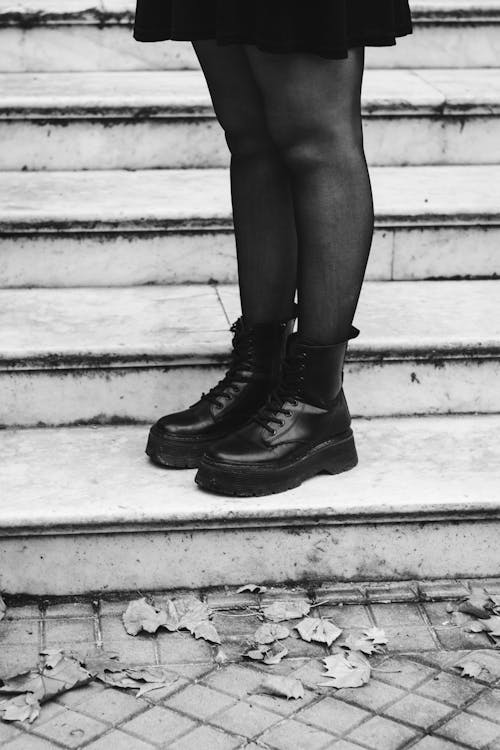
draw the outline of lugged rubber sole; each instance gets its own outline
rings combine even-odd
[[[244,497],[269,495],[280,493],[298,487],[306,480],[324,472],[334,475],[354,468],[359,463],[353,435],[352,433],[315,446],[305,455],[289,464],[266,467],[262,465],[248,465],[220,463],[212,461],[207,457],[202,458],[195,480],[201,488],[219,494]]]
[[[191,440],[184,439],[180,440],[161,434],[152,426],[149,435],[146,449],[146,453],[155,464],[166,468],[177,468],[181,469],[198,468],[199,464],[204,453],[214,440]]]

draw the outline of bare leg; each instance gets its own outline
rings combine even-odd
[[[250,45],[245,45],[246,54],[263,97],[268,127],[290,175],[294,204],[299,247],[298,252],[299,330],[306,339],[317,344],[326,344],[346,340],[354,316],[365,272],[373,234],[373,205],[370,181],[363,146],[360,96],[364,64],[364,47],[351,49],[346,60],[327,60],[314,55],[297,54],[281,55],[265,53]]]
[[[242,312],[247,323],[251,324],[273,320],[284,320],[292,316],[297,274],[297,241],[289,176],[280,159],[278,151],[268,131],[261,93],[256,84],[243,47],[238,44],[220,48],[212,39],[193,43],[209,87],[216,115],[224,130],[231,155],[231,186]]]

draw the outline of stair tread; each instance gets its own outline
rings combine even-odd
[[[135,7],[135,0],[88,0],[67,0],[62,4],[56,0],[0,0],[0,24],[5,25],[14,25],[19,23],[21,19],[32,18],[40,24],[55,23],[101,23],[105,22],[120,23],[132,23]],[[429,0],[410,0],[414,21],[439,20],[464,21],[472,19],[496,18],[500,17],[500,0]]]
[[[0,289],[0,369],[5,370],[79,368],[178,364],[191,365],[220,362],[228,355],[230,345],[229,320],[234,320],[240,313],[237,286],[185,285],[168,287],[40,289]],[[467,281],[365,282],[355,321],[362,334],[350,342],[349,359],[399,359],[480,358],[497,357],[500,350],[500,320],[496,280]]]
[[[192,70],[170,71],[69,72],[45,73],[0,73],[0,118],[24,118],[48,116],[55,118],[95,116],[136,118],[139,113],[147,117],[214,116],[206,84],[201,71]],[[500,109],[500,68],[471,69],[415,69],[411,70],[367,69],[364,74],[362,103],[365,116],[372,114],[439,114],[471,112],[492,115]]]
[[[232,224],[228,173],[226,169],[171,169],[165,170],[110,171],[0,172],[0,231],[62,230],[67,231],[97,231],[110,230],[149,231],[160,229],[230,228]],[[373,188],[377,225],[448,224],[458,225],[480,223],[498,224],[500,219],[500,197],[490,186],[500,183],[500,165],[372,167],[370,171]]]
[[[283,523],[288,524],[366,522],[395,518],[432,518],[499,517],[500,503],[497,490],[500,479],[499,443],[491,438],[500,430],[500,415],[477,416],[473,415],[411,418],[356,419],[353,423],[360,461],[355,470],[335,477],[323,475],[288,493],[261,498],[227,498],[199,491],[193,483],[194,470],[168,471],[150,464],[144,455],[147,426],[67,428],[36,430],[7,430],[0,433],[0,450],[4,459],[0,471],[3,500],[0,506],[0,525],[3,535],[20,531],[30,536],[69,528],[74,533],[95,530],[141,530],[153,527],[231,527]]]

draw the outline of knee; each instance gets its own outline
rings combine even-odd
[[[271,153],[275,154],[276,148],[268,132],[260,128],[242,127],[225,129],[225,136],[228,147],[233,158],[257,158],[260,156],[268,157]]]
[[[270,127],[272,138],[282,160],[288,168],[302,170],[309,167],[341,165],[364,158],[364,151],[361,119],[353,117],[340,119],[330,118],[313,119],[306,122],[294,121],[292,117],[288,122],[276,123]]]

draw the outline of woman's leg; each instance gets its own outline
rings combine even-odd
[[[350,49],[348,58],[343,60],[328,60],[312,55],[298,54],[280,55],[263,52],[246,44],[245,49],[250,65],[263,97],[268,127],[290,175],[294,204],[299,247],[298,252],[299,330],[306,339],[317,344],[329,344],[347,339],[358,300],[370,250],[373,232],[373,205],[370,181],[363,146],[360,97],[364,63],[364,47]]]
[[[262,96],[254,80],[244,48],[238,44],[220,48],[213,40],[193,42],[210,91],[216,115],[224,130],[231,155],[231,186],[242,313],[247,324],[292,318],[296,287],[297,261],[297,241],[289,177],[267,128]]]

